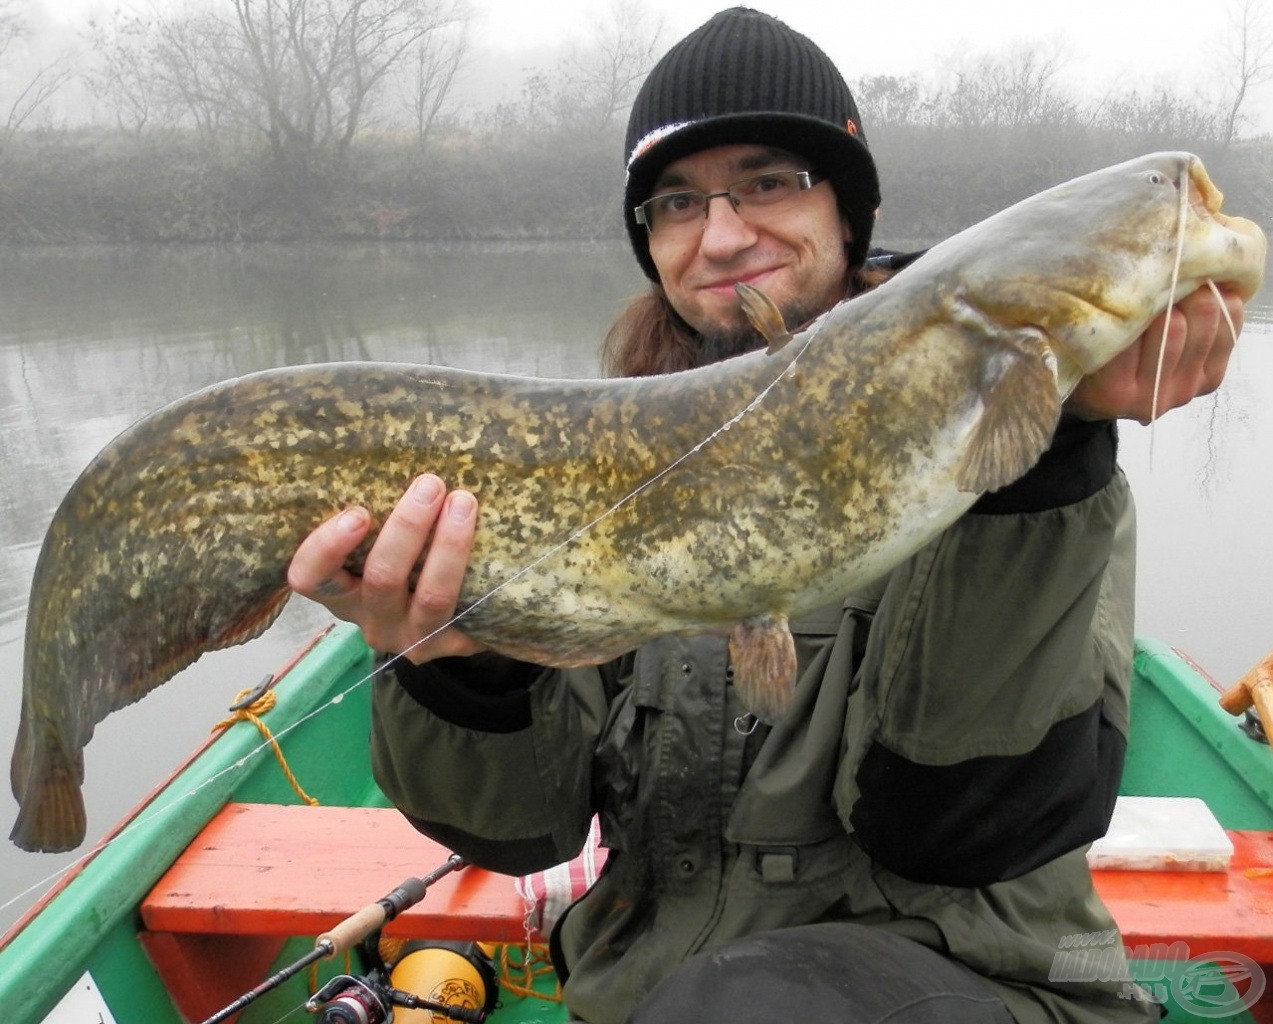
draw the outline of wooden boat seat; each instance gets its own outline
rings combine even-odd
[[[231,803],[215,816],[153,888],[140,907],[143,921],[149,931],[214,935],[317,936],[387,893],[406,878],[422,876],[445,863],[451,852],[418,833],[397,811],[390,809]],[[526,908],[510,877],[470,867],[437,881],[421,902],[384,928],[386,934],[398,937],[526,941]]]
[[[207,825],[143,901],[144,943],[166,981],[189,1000],[190,1017],[201,1019],[261,979],[286,936],[317,936],[412,876],[421,876],[445,862],[449,852],[417,833],[394,809],[230,804]],[[1096,885],[1133,951],[1184,941],[1192,955],[1223,951],[1242,953],[1262,964],[1273,964],[1273,833],[1230,831],[1236,851],[1228,872],[1097,871]],[[469,867],[434,884],[423,901],[386,927],[386,934],[404,937],[522,942],[543,938],[527,931],[525,907],[512,878]]]
[[[229,804],[204,829],[143,901],[140,913],[151,931],[213,935],[317,935],[383,894],[407,877],[426,873],[444,862],[449,852],[418,833],[397,812],[390,809]],[[1229,872],[1097,871],[1096,886],[1120,925],[1128,947],[1183,940],[1196,950],[1229,949],[1273,964],[1273,833],[1231,831],[1235,852]],[[517,942],[526,939],[525,908],[509,877],[470,867],[435,884],[424,900],[386,928],[386,933],[412,937],[471,938]]]

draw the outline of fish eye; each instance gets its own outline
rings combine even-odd
[[[1150,185],[1161,185],[1169,183],[1169,179],[1159,171],[1151,171],[1146,173],[1146,179]]]

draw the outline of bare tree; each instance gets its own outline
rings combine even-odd
[[[158,41],[159,26],[154,18],[117,8],[106,18],[90,17],[87,34],[94,61],[83,76],[94,96],[112,110],[117,126],[122,130],[138,136],[152,122],[169,123],[180,115],[172,104],[164,102],[156,75],[155,49]]]
[[[248,78],[239,43],[231,24],[207,12],[173,16],[159,21],[153,48],[154,80],[160,101],[174,105],[206,136],[214,136],[227,125],[249,130],[259,123],[259,105],[253,92],[244,82]]]
[[[419,48],[452,25],[462,27],[469,15],[465,0],[229,0],[223,8],[164,20],[153,53],[168,94],[179,101],[199,126],[209,130],[226,126],[250,129],[265,136],[277,161],[303,171],[316,157],[342,158],[368,116],[386,78],[413,56],[420,60]],[[452,78],[445,74],[433,82],[439,107]]]
[[[617,121],[630,104],[638,88],[661,52],[664,23],[662,17],[653,16],[642,0],[611,0],[591,26],[585,43],[573,45],[565,61],[557,102],[562,121],[580,121],[580,126],[593,130],[605,129]]]
[[[1060,89],[1058,79],[1066,60],[1061,45],[1055,43],[1045,47],[1038,44],[1013,48],[1001,53],[981,54],[960,61],[952,70],[952,82],[942,93],[939,103],[941,114],[951,123],[965,127],[989,126],[1014,128],[1070,119],[1075,116],[1076,106]]]
[[[233,0],[249,68],[267,118],[265,129],[277,154],[288,148],[304,152],[330,145],[342,156],[359,129],[379,85],[402,59],[433,33],[464,18],[466,12],[458,0]]]
[[[931,103],[916,76],[873,75],[854,84],[853,91],[870,129],[885,126],[892,127],[915,126],[924,122],[927,105]]]
[[[1220,47],[1220,55],[1225,64],[1227,101],[1222,132],[1222,144],[1228,147],[1247,120],[1243,109],[1254,89],[1273,79],[1273,22],[1264,0],[1238,0],[1230,8],[1227,33]]]
[[[468,53],[468,23],[464,22],[450,31],[435,30],[417,44],[411,60],[407,100],[414,122],[418,141],[423,143],[442,112],[453,85]]]
[[[1156,88],[1143,92],[1136,89],[1104,97],[1090,118],[1091,127],[1125,137],[1141,139],[1144,145],[1180,145],[1187,140],[1192,144],[1215,142],[1223,131],[1215,107],[1192,96],[1181,95],[1166,88]]]
[[[5,99],[7,110],[0,105],[5,120],[0,128],[0,143],[5,142],[17,131],[59,91],[74,75],[68,56],[59,56],[30,70],[17,67],[28,32],[27,19],[16,0],[0,0],[0,71],[6,79],[12,79],[12,90]]]

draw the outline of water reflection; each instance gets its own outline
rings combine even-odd
[[[0,610],[26,601],[26,547],[40,539],[54,508],[74,477],[102,446],[139,416],[207,384],[270,367],[342,360],[402,360],[537,375],[595,375],[598,339],[623,297],[638,284],[628,256],[621,250],[440,251],[411,248],[259,247],[247,250],[165,249],[11,252],[0,255],[0,308],[7,310],[0,347],[0,478],[13,484],[0,491],[0,548],[19,562],[0,571]]]

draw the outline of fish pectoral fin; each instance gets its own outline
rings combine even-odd
[[[737,282],[734,288],[739,297],[744,312],[752,326],[767,342],[767,354],[773,354],[779,351],[791,340],[792,336],[778,307],[761,291],[742,282]]]
[[[1055,359],[1041,332],[1033,328],[999,329],[986,340],[993,348],[983,361],[980,389],[983,412],[972,432],[957,470],[956,483],[961,491],[976,493],[998,489],[1016,480],[1032,468],[1049,445],[1060,416],[1062,402],[1057,384]]]
[[[760,720],[771,723],[781,718],[790,706],[794,690],[797,667],[795,646],[786,615],[773,614],[748,618],[736,624],[729,635],[728,648],[734,675],[734,683],[746,708]]]

